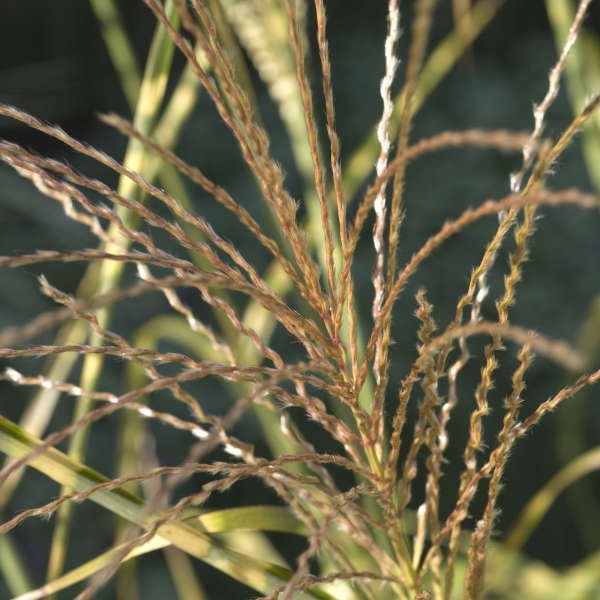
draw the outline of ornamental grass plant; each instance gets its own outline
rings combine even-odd
[[[567,204],[569,211],[585,210],[597,221],[600,195],[552,185],[563,152],[580,132],[591,178],[600,188],[599,61],[598,42],[584,24],[592,0],[545,2],[559,48],[542,96],[535,99],[530,131],[451,129],[417,139],[412,131],[425,100],[459,60],[472,60],[472,43],[503,7],[502,0],[453,1],[454,27],[438,44],[431,41],[438,2],[389,0],[379,98],[380,116],[369,139],[344,161],[336,124],[335,73],[331,65],[325,0],[142,0],[157,22],[142,74],[113,1],[91,0],[134,119],[102,113],[101,121],[128,141],[119,159],[12,105],[0,104],[0,115],[56,140],[107,174],[99,178],[63,159],[45,157],[14,141],[0,141],[0,159],[96,239],[96,247],[40,249],[0,257],[2,273],[19,268],[37,275],[40,292],[53,306],[0,331],[3,390],[0,419],[2,538],[0,567],[11,597],[26,600],[48,597],[154,598],[145,565],[161,552],[172,583],[172,598],[362,599],[594,598],[599,589],[596,554],[561,575],[524,559],[518,551],[557,495],[572,482],[599,467],[599,448],[582,453],[534,497],[508,535],[496,540],[497,520],[510,487],[502,484],[513,451],[546,415],[598,381],[598,301],[593,299],[581,339],[557,340],[512,317],[540,217]],[[483,192],[479,203],[461,211],[448,205],[443,222],[431,223],[416,248],[406,248],[412,211],[427,200],[409,196],[412,164],[450,149],[458,154],[465,148],[502,155],[507,165],[504,196]],[[247,169],[254,190],[235,189],[206,175],[203,156],[181,157],[176,144],[200,95],[210,103]],[[440,310],[419,276],[433,258],[483,220],[488,223],[486,242],[452,279],[465,283],[448,310]],[[34,583],[13,536],[35,516],[51,520],[44,548],[46,584]],[[257,73],[276,107],[296,167],[291,186],[271,147],[271,135],[253,89]],[[546,398],[527,387],[534,359],[571,371],[571,380]],[[566,80],[575,117],[561,132],[546,126],[562,80]],[[20,483],[38,473],[54,482],[43,503],[14,504]],[[106,541],[102,552],[65,569],[66,558],[83,535]],[[78,289],[66,292],[52,278],[72,263],[86,265]],[[10,398],[25,388],[34,391],[27,405],[17,412]],[[89,458],[96,447],[106,456],[95,465]],[[432,283],[438,290],[447,274],[437,272]],[[217,571],[206,578],[198,561]],[[88,508],[86,524],[76,512]],[[394,358],[405,347],[404,364]]]

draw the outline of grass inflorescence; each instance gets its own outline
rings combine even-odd
[[[22,508],[0,526],[3,535],[33,516],[56,516],[46,584],[32,591],[10,588],[20,600],[47,597],[87,578],[78,598],[89,598],[118,572],[120,598],[137,592],[132,559],[162,548],[180,598],[207,598],[189,563],[197,557],[267,599],[484,598],[505,469],[514,446],[546,414],[600,377],[582,351],[510,320],[541,207],[567,205],[597,212],[600,196],[573,189],[551,189],[547,181],[563,151],[595,112],[600,96],[590,97],[561,136],[546,137],[544,125],[591,1],[579,1],[541,103],[535,105],[533,132],[473,129],[446,131],[412,142],[413,121],[436,76],[460,56],[501,6],[499,1],[453,2],[456,27],[449,44],[428,54],[436,0],[417,0],[411,22],[402,24],[402,2],[389,0],[377,140],[370,181],[357,197],[357,170],[342,165],[324,0],[309,2],[142,0],[158,22],[136,103],[130,91],[134,120],[107,113],[99,118],[129,141],[122,161],[15,107],[0,104],[0,114],[50,137],[111,170],[116,186],[84,174],[65,161],[42,156],[15,142],[0,141],[0,158],[99,240],[97,249],[45,250],[0,257],[0,269],[78,262],[88,265],[77,293],[66,293],[40,273],[40,292],[59,306],[0,332],[1,378],[12,385],[39,389],[19,426],[0,415],[0,449],[9,457],[0,472],[0,505],[5,507],[27,465],[63,486],[59,494],[40,507]],[[518,170],[506,174],[507,193],[449,217],[402,265],[398,257],[406,215],[408,166],[425,155],[460,146],[522,154]],[[477,265],[466,265],[466,286],[448,323],[441,324],[424,287],[416,293],[417,339],[393,339],[392,328],[399,299],[423,263],[439,248],[477,221],[492,217],[498,222]],[[236,142],[264,205],[263,216],[174,150],[179,132],[202,89]],[[284,171],[273,155],[236,39],[240,39],[280,108],[300,173],[309,187],[303,208],[286,186]],[[75,502],[95,502],[121,518],[113,548],[63,575]],[[229,213],[272,263],[265,269],[208,221],[188,198],[183,180],[194,184]],[[528,372],[536,355],[581,374],[575,381],[522,415]],[[115,473],[107,478],[84,464],[91,427],[115,413],[122,416]],[[468,400],[470,409],[453,493],[452,508],[441,498],[456,407]],[[270,488],[278,504],[209,509],[211,499],[245,480]],[[164,311],[130,333],[112,328],[120,311],[144,296],[164,296]],[[494,438],[485,430],[501,358],[510,355],[513,367],[499,428]],[[358,302],[355,258],[362,239],[372,236],[372,302],[367,308]],[[505,246],[509,261],[493,315],[483,307],[490,295],[490,274]],[[305,542],[288,565],[265,531],[304,536]],[[177,430],[181,461],[162,465],[157,446],[165,429]],[[390,376],[395,343],[416,347],[415,359],[400,379]],[[71,422],[47,432],[53,407],[62,396],[77,399]],[[111,356],[126,364],[124,385],[116,386],[102,378],[103,362]],[[463,387],[461,376],[476,352],[481,365],[476,388]],[[165,104],[174,51],[183,55],[186,64]],[[322,87],[310,83],[307,55],[313,38]],[[400,62],[405,64],[401,93],[391,97]],[[20,369],[19,359],[52,359],[30,375],[31,360]],[[398,43],[402,28],[409,39],[407,56],[399,56]],[[260,428],[261,448],[251,440],[249,418]],[[324,121],[316,114],[314,94],[323,93]],[[96,6],[104,27],[116,25]],[[54,343],[35,341],[55,329]],[[288,23],[284,39],[274,23]],[[316,32],[307,33],[306,24],[314,18]],[[511,592],[495,580],[497,594]],[[470,340],[476,336],[486,339],[482,348]]]

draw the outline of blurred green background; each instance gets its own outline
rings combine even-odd
[[[87,0],[3,0],[0,21],[0,99],[64,127],[71,134],[121,159],[125,140],[96,119],[97,111],[131,115]],[[428,99],[414,122],[413,141],[447,129],[482,128],[531,129],[531,106],[545,95],[548,72],[557,56],[543,1],[509,0],[468,53]],[[511,321],[576,344],[592,300],[600,291],[600,215],[575,209],[542,209]],[[520,165],[520,157],[496,152],[452,149],[428,156],[408,167],[405,201],[407,217],[401,233],[400,266],[446,220],[457,216],[467,207],[507,194],[509,173]],[[364,139],[380,115],[379,83],[383,68],[386,2],[327,1],[334,90],[343,157],[348,157]],[[506,475],[498,533],[506,532],[528,499],[570,458],[600,440],[600,408],[597,391],[592,389],[546,420],[515,448]],[[415,355],[414,292],[426,285],[439,327],[445,327],[496,224],[493,217],[462,232],[426,262],[398,303],[394,317],[390,400]],[[81,226],[70,222],[56,205],[5,166],[0,165],[0,255],[43,249],[64,250],[96,246],[94,238]],[[600,477],[597,472],[560,497],[524,548],[529,555],[557,567],[572,565],[600,547]],[[201,98],[181,137],[177,152],[201,168],[255,214],[260,215],[255,186],[233,142],[205,95]],[[52,305],[39,292],[35,275],[43,271],[54,285],[72,294],[85,268],[80,263],[0,271],[0,328],[24,322]],[[111,543],[112,516],[84,503],[76,509],[76,531],[68,557],[67,569],[100,552]],[[265,125],[271,135],[273,154],[286,170],[288,189],[299,199],[305,190],[277,111],[255,71],[250,67]],[[0,136],[69,162],[75,168],[115,185],[114,175],[52,141],[2,117]],[[12,534],[39,585],[44,575],[52,522],[28,520]],[[217,231],[232,240],[262,269],[268,258],[220,208],[214,207],[198,189],[190,186],[198,211],[207,216]],[[528,373],[525,414],[573,377],[540,357]],[[451,425],[450,458],[458,460],[467,434],[468,416],[481,362],[475,357],[464,371],[462,400]],[[141,2],[124,0],[118,4],[142,66],[155,23]],[[561,158],[548,184],[550,188],[577,187],[590,192],[592,188],[577,140]],[[92,437],[87,463],[110,474],[118,419],[101,420]],[[23,480],[5,514],[44,503],[59,490],[33,471]],[[155,295],[134,304],[124,304],[112,328],[126,335],[155,313],[167,310],[163,301]],[[502,417],[500,407],[516,363],[514,345],[508,344],[490,401],[499,408],[487,420],[490,445]],[[359,305],[366,316],[373,296],[370,281],[373,257],[369,235],[365,235],[355,262]],[[142,573],[143,598],[162,598],[170,596],[159,557],[150,557]],[[215,506],[275,501],[266,489],[243,483],[213,502]],[[556,138],[572,120],[572,110],[563,90],[548,115],[546,134]],[[11,419],[18,419],[29,393],[1,382],[0,411]],[[158,454],[165,465],[182,460],[185,452],[177,433],[159,432]],[[512,239],[500,256],[491,278],[491,294],[484,308],[484,316],[495,318],[493,300],[500,292]],[[430,47],[451,28],[451,2],[442,0],[439,7]],[[441,509],[447,512],[454,504],[456,463],[449,462]],[[217,575],[215,597],[247,597],[249,592]],[[411,3],[403,3],[400,57],[407,55]],[[318,63],[312,46],[310,65],[318,114],[322,113]],[[121,364],[109,361],[103,380],[105,387],[120,387]],[[52,430],[68,420],[71,400],[64,399],[51,424]],[[258,429],[248,419],[239,435],[261,447]],[[595,2],[585,25],[600,31],[600,7]],[[300,351],[282,337],[273,343],[289,357]],[[176,55],[173,72],[180,72],[184,62]],[[473,356],[483,343],[480,339],[471,344]],[[202,388],[202,393],[221,393],[216,383],[213,389]],[[112,598],[110,586],[97,597]],[[0,598],[9,593],[0,580]],[[200,564],[203,577],[213,573]],[[309,31],[314,19],[309,8]],[[38,341],[51,342],[51,334]],[[31,361],[24,370],[40,364]]]

